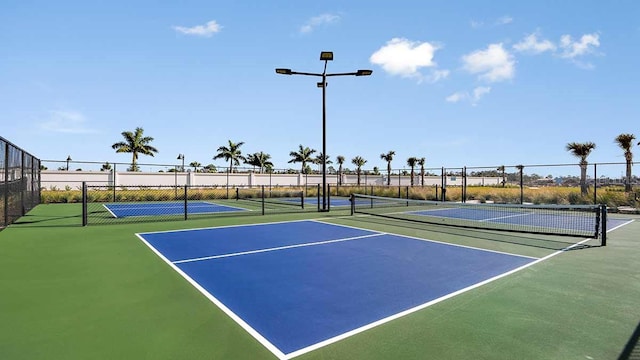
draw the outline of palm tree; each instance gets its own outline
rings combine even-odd
[[[102,172],[107,171],[111,171],[112,167],[110,163],[108,162],[106,162],[101,166],[100,171]]]
[[[190,166],[194,168],[194,172],[197,172],[198,167],[201,167],[201,163],[197,162],[198,161],[194,161],[189,164],[189,166]]]
[[[287,163],[298,163],[298,162],[302,163],[301,168],[301,173],[306,173],[307,167],[307,162],[313,163],[314,159],[310,156],[317,151],[315,149],[311,149],[307,147],[303,147],[303,145],[299,145],[299,151],[291,151],[289,155],[293,158]]]
[[[352,163],[357,167],[356,173],[357,171],[357,185],[360,186],[360,181],[361,169],[363,165],[368,161],[366,160],[360,156],[357,156],[352,159]]]
[[[336,161],[339,165],[338,172],[338,185],[342,185],[342,177],[343,165],[345,161],[345,157],[341,155],[340,155],[336,157]]]
[[[571,152],[576,157],[580,158],[581,177],[580,180],[581,194],[586,196],[588,189],[586,182],[587,164],[588,166],[587,157],[596,146],[595,143],[591,142],[581,143],[571,142],[566,145],[566,150]]]
[[[253,161],[248,163],[259,168],[260,173],[262,173],[263,172],[265,168],[271,168],[273,167],[273,163],[269,160],[272,156],[268,154],[261,151],[250,155],[249,158],[253,157]]]
[[[502,178],[502,185],[504,188],[506,184],[506,180],[505,167],[506,166],[502,165],[497,168],[497,171],[501,172]]]
[[[419,158],[417,162],[420,167],[421,167],[420,171],[421,177],[421,186],[425,187],[424,186],[424,181],[425,171],[424,166],[426,161],[425,157],[421,157],[423,158]]]
[[[625,191],[628,192],[632,191],[631,180],[633,154],[631,150],[635,136],[632,134],[624,134],[624,133],[617,136],[615,140],[619,147],[623,149],[626,162],[626,172]]]
[[[213,173],[217,172],[217,170],[216,166],[212,164],[209,164],[203,167],[203,171],[209,173]]]
[[[214,160],[223,158],[227,161],[229,161],[229,167],[228,172],[231,173],[233,169],[233,165],[239,166],[241,161],[246,161],[245,157],[241,155],[240,147],[245,143],[243,142],[234,143],[230,140],[228,140],[228,146],[220,146],[217,150],[218,154],[213,157]]]
[[[391,161],[392,161],[395,154],[395,151],[389,151],[389,152],[381,154],[380,157],[383,160],[387,162],[387,184],[389,187],[391,180]]]
[[[255,158],[255,154],[248,154],[245,160],[245,163],[250,165],[254,167],[253,168],[252,170],[255,171],[255,167],[258,166],[256,156]]]
[[[329,159],[329,155],[323,156],[322,152],[320,152],[313,160],[313,162],[319,166],[319,173],[321,170],[321,166],[323,163],[323,157],[326,162],[326,164],[332,164],[333,162]]]
[[[414,169],[418,161],[419,160],[415,157],[411,157],[407,159],[407,165],[411,167],[411,171],[410,175],[411,181],[411,186],[414,186]]]
[[[132,153],[132,161],[131,165],[128,169],[128,171],[139,171],[139,167],[137,165],[138,155],[140,154],[152,156],[159,151],[154,147],[149,144],[155,139],[149,136],[143,137],[144,128],[136,127],[135,132],[125,131],[121,133],[125,140],[120,142],[116,142],[111,147],[116,150],[116,153]]]

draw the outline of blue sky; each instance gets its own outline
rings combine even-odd
[[[404,167],[409,156],[426,157],[427,167],[445,167],[572,163],[578,162],[564,149],[567,142],[595,142],[597,146],[589,158],[589,162],[624,162],[622,152],[613,141],[620,132],[640,135],[637,62],[640,49],[640,1],[400,1],[390,2],[352,1],[56,1],[4,1],[0,13],[0,103],[1,135],[42,159],[65,159],[69,154],[74,160],[129,162],[129,154],[116,154],[110,145],[122,139],[120,132],[142,126],[159,151],[155,158],[142,156],[139,162],[175,165],[177,154],[185,153],[185,161],[224,166],[224,161],[212,160],[217,148],[228,141],[244,141],[243,154],[263,151],[271,155],[276,168],[298,168],[298,164],[288,164],[289,153],[301,144],[321,151],[321,90],[316,87],[317,77],[276,75],[277,66],[305,72],[322,72],[321,51],[334,51],[334,61],[329,63],[327,72],[350,72],[359,69],[373,69],[372,77],[330,77],[327,89],[327,152],[331,158],[362,156],[368,161],[365,168],[386,167],[379,154],[395,150],[394,168]]]

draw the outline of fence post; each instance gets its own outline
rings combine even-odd
[[[261,187],[261,211],[262,215],[265,215],[265,188],[263,184]]]
[[[330,211],[331,195],[331,190],[330,184],[327,184],[327,197],[326,195],[327,201],[327,211]]]
[[[188,218],[188,198],[187,200],[188,192],[188,186],[186,183],[184,186],[184,220],[187,220]]]
[[[113,170],[113,184],[112,182],[113,188],[113,200],[115,203],[116,199],[116,185],[117,187],[116,181],[117,165],[118,164],[114,163]]]
[[[87,205],[88,200],[87,189],[87,184],[83,180],[82,185],[82,227],[87,226],[88,222],[88,213],[87,208],[88,210],[88,203]]]
[[[8,166],[9,162],[9,145],[7,141],[4,144],[5,149],[4,150],[4,183],[3,206],[4,212],[3,210],[4,215],[3,226],[7,226],[9,223],[9,210],[8,206],[9,188],[9,170],[10,166]]]
[[[318,184],[317,187],[317,209],[319,213],[321,210],[321,203],[320,188],[320,184]]]
[[[467,193],[466,195],[467,188],[466,169],[466,165],[462,170],[462,203],[466,203]]]
[[[594,205],[597,204],[597,164],[594,163]]]

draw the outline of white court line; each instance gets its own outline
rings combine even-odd
[[[426,308],[433,305],[461,294],[492,282],[522,270],[562,253],[591,239],[589,238],[580,242],[541,258],[509,271],[475,284],[417,306],[358,328],[299,350],[286,354],[286,359],[290,359],[318,349],[357,334],[402,317]]]
[[[278,359],[283,360],[287,359],[286,355],[248,324],[240,317],[227,307],[219,300],[210,293],[177,266],[168,259],[143,238],[140,234],[135,234],[138,238],[158,256],[174,270],[179,274],[193,286],[202,294],[245,330],[267,349],[273,353]]]
[[[521,214],[518,214],[503,216],[491,218],[477,220],[480,222],[485,222],[494,220],[498,220],[502,219],[518,217],[524,216],[533,215],[533,213],[525,213]]]
[[[383,232],[379,232],[382,234],[390,235],[428,242],[451,246],[464,248],[476,250],[486,252],[496,253],[506,255],[537,260],[540,258],[523,255],[500,251],[481,248],[472,246],[457,244],[423,238],[405,235]],[[332,225],[345,227],[360,230],[370,231],[374,231],[374,230],[352,226],[332,223],[324,221],[321,219],[314,220],[308,220],[310,221],[314,221]]]
[[[374,233],[376,234],[371,234],[353,237],[338,239],[316,242],[299,244],[283,246],[279,247],[256,250],[228,254],[216,255],[175,261],[172,263],[176,264],[192,262],[215,259],[239,256],[253,254],[282,250],[303,247],[320,245],[341,242],[354,240],[385,235],[387,235],[383,233]]]
[[[169,260],[144,239],[140,234],[147,234],[173,232],[190,231],[195,229],[176,230],[134,234],[139,238],[158,256],[188,281],[192,285],[226,314],[237,323],[280,360],[288,360],[331,344],[378,326],[396,319],[405,316],[466,292],[517,272],[544,261],[593,239],[588,238],[561,250],[555,252],[542,258],[532,258],[534,261],[517,268],[436,299],[388,317],[315,344],[287,354],[281,351],[216,298]],[[233,225],[218,227],[201,228],[210,229],[247,226],[256,226],[307,221],[313,221],[325,224],[374,232],[375,230],[367,229],[346,225],[329,223],[330,218],[323,219],[285,221],[259,224]],[[377,233],[371,235],[393,235],[448,245],[487,251],[489,250],[419,238],[389,233]],[[608,232],[633,222],[632,220],[607,231]],[[519,255],[504,253],[504,254],[523,257]]]

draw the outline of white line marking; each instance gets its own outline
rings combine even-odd
[[[480,248],[466,245],[455,244],[446,242],[411,236],[392,233],[384,232],[379,232],[383,234],[395,236],[408,238],[422,241],[429,242],[456,247],[460,247],[465,248],[487,252],[496,253],[518,257],[533,259],[537,260],[540,258],[506,252],[494,250]],[[332,225],[339,226],[361,230],[370,231],[376,231],[369,229],[363,228],[346,225],[330,223],[322,220],[323,219],[318,219],[309,221],[314,221]]]
[[[158,256],[181,275],[191,284],[256,339],[281,360],[288,360],[336,342],[399,318],[418,311],[476,288],[510,275],[558,255],[593,239],[587,238],[570,246],[541,258],[537,258],[483,249],[408,236],[381,232],[370,235],[393,235],[442,244],[491,252],[496,252],[519,257],[530,258],[534,261],[517,268],[449,294],[369,324],[288,354],[283,353],[221,302],[160,253],[143,238],[140,234],[148,234],[197,230],[195,229],[177,230],[134,234],[139,238]],[[209,229],[248,226],[253,226],[310,221],[336,226],[371,231],[376,231],[347,225],[329,223],[330,218],[319,218],[321,219],[299,220],[255,224],[235,225],[218,227],[202,228]],[[608,232],[633,222],[632,220],[607,231]]]
[[[105,208],[114,218],[118,218],[118,216],[112,212],[106,204],[102,204],[103,208],[104,206]]]
[[[282,352],[248,324],[210,293],[183,271],[170,261],[150,244],[139,234],[134,234],[146,245],[166,263],[184,278],[201,293],[212,302],[227,315],[270,351],[280,360],[286,360],[287,358],[283,352]]]
[[[291,220],[271,222],[260,223],[238,224],[233,225],[217,226],[197,228],[189,228],[185,229],[169,230],[149,232],[139,233],[142,234],[149,234],[164,233],[179,232],[192,231],[214,229],[230,228],[239,227],[245,227],[260,226],[274,224],[279,224],[299,222],[310,221],[309,219],[303,219],[299,220]]]
[[[283,246],[279,247],[256,250],[227,254],[218,255],[174,261],[173,263],[176,264],[200,261],[205,260],[217,259],[231,257],[253,254],[282,250],[303,247],[320,245],[341,242],[355,240],[365,238],[387,235],[383,233],[375,233],[371,234],[346,238],[331,240],[316,242],[299,244]]]
[[[532,215],[534,214],[532,213],[522,213],[524,214],[519,214],[509,215],[491,218],[484,219],[480,219],[477,221],[481,222],[485,222],[494,220],[498,220],[503,219],[517,217]]]
[[[418,311],[466,292],[502,278],[527,268],[562,253],[591,239],[589,238],[546,256],[514,269],[483,281],[459,290],[417,306],[358,328],[299,350],[286,354],[286,359],[290,359],[339,341],[362,332],[399,318]]]

